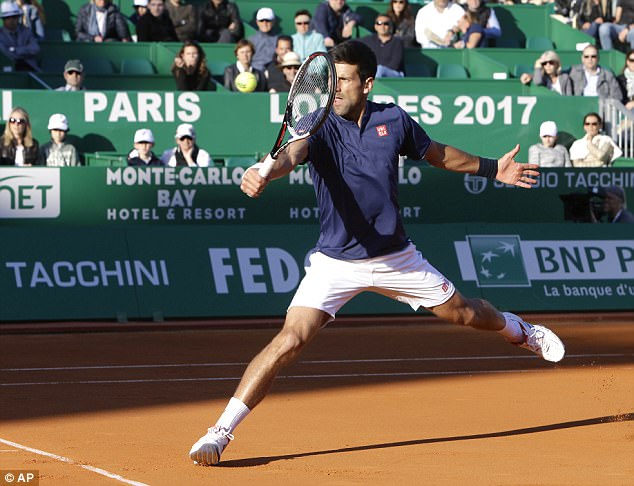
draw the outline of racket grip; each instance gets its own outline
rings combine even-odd
[[[275,160],[271,155],[270,153],[269,153],[262,163],[258,170],[259,175],[264,178],[267,178],[271,172],[272,171]]]

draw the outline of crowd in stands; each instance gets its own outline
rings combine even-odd
[[[171,68],[177,90],[204,91],[217,89],[213,75],[222,76],[225,89],[236,91],[235,77],[244,72],[251,72],[256,78],[255,92],[288,92],[300,65],[312,52],[321,51],[357,35],[357,29],[364,20],[345,0],[324,0],[311,11],[301,7],[294,15],[294,33],[280,33],[277,16],[272,8],[264,6],[256,11],[254,18],[258,31],[245,38],[245,20],[240,16],[239,1],[211,0],[196,5],[175,0],[133,0],[127,17],[111,0],[90,0],[77,11],[75,38],[80,42],[182,42]],[[433,49],[484,47],[494,45],[503,33],[495,11],[482,0],[431,0],[414,14],[408,0],[391,0],[367,29],[375,32],[360,39],[376,53],[378,64],[377,77],[403,77],[407,74],[404,62],[405,48]],[[634,50],[628,51],[625,65],[618,77],[599,64],[599,49],[589,44],[581,54],[581,62],[564,71],[558,53],[552,50],[545,51],[535,62],[533,73],[523,73],[519,80],[525,84],[532,83],[565,95],[610,97],[621,100],[628,109],[634,109]],[[1,164],[30,165],[78,165],[77,153],[63,142],[69,123],[63,114],[54,114],[48,122],[52,140],[40,149],[31,134],[28,113],[17,107],[4,130]],[[556,10],[564,19],[595,38],[604,49],[634,44],[634,0],[618,0],[612,16],[612,1],[584,0],[571,2],[556,0]],[[45,12],[37,0],[4,0],[0,6],[3,27],[0,31],[0,51],[13,61],[15,70],[38,70],[39,43],[45,36]],[[556,122],[546,121],[540,130],[541,144],[531,147],[530,158],[545,166],[607,166],[621,153],[619,148],[598,137],[598,133],[575,142],[570,153],[561,145],[557,145]],[[134,149],[129,158],[131,165],[161,165],[208,164],[209,154],[196,146],[193,127],[177,130],[177,145],[168,159],[152,155],[153,133],[148,129],[138,131],[134,138]],[[223,73],[210,73],[204,50],[199,43],[234,43],[235,61],[226,67]],[[81,60],[70,59],[63,69],[64,84],[55,89],[61,91],[85,90],[85,73]],[[510,0],[499,3],[528,3]]]

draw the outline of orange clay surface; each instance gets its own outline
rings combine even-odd
[[[194,466],[187,456],[190,447],[219,416],[251,357],[274,336],[275,328],[218,328],[211,325],[160,327],[153,331],[128,329],[122,332],[33,331],[0,335],[0,485],[4,485],[6,471],[38,470],[40,485],[306,485],[634,485],[634,324],[630,314],[580,315],[535,315],[528,320],[543,322],[557,332],[567,345],[568,356],[559,365],[550,364],[506,343],[499,335],[449,326],[427,318],[376,318],[338,321],[325,328],[295,364],[283,370],[270,394],[237,429],[219,467]]]

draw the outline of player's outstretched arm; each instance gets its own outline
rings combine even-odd
[[[259,175],[258,170],[262,163],[261,161],[248,168],[244,173],[240,187],[242,191],[250,197],[256,198],[260,196],[264,189],[271,180],[283,177],[290,173],[295,167],[305,160],[308,154],[308,141],[304,139],[289,144],[287,148],[280,153],[275,161],[272,171],[266,178]]]
[[[539,176],[538,165],[517,163],[514,159],[520,148],[518,144],[510,151],[498,160],[475,156],[451,146],[432,141],[432,142],[424,158],[432,164],[437,167],[456,172],[473,174],[498,180],[505,183],[525,188],[529,188],[537,182],[537,176]]]

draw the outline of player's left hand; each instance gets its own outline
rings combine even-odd
[[[530,188],[537,183],[537,178],[540,174],[538,170],[539,166],[536,164],[531,164],[517,163],[514,158],[518,153],[520,148],[519,144],[498,160],[498,170],[496,179],[507,184],[525,188]]]

